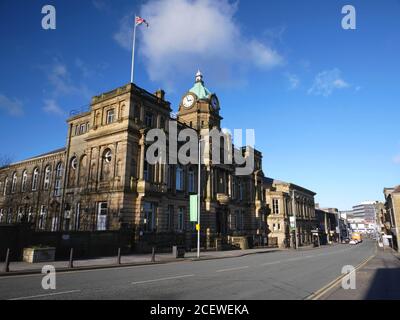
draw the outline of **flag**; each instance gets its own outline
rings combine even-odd
[[[148,22],[144,19],[138,16],[136,16],[135,19],[136,26],[141,26],[139,25],[145,24],[148,28],[149,26]]]

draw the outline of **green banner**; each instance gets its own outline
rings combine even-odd
[[[198,214],[198,207],[197,209],[198,203],[198,196],[196,195],[191,195],[190,198],[190,222],[197,222]]]

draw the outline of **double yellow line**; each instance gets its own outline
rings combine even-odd
[[[325,294],[339,284],[344,277],[349,275],[347,274],[343,274],[322,288],[316,291],[316,292],[305,298],[305,300],[318,300]],[[375,257],[377,253],[377,249],[375,249],[375,251],[371,256],[367,258],[357,266],[353,272],[355,272],[366,265],[367,263]]]

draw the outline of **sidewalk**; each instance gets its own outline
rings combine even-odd
[[[137,254],[125,255],[121,257],[121,264],[117,264],[117,256],[109,257],[80,260],[73,260],[73,269],[68,268],[69,261],[58,261],[32,264],[24,262],[10,262],[10,272],[6,273],[4,272],[4,263],[0,263],[0,276],[4,276],[41,273],[42,267],[46,265],[51,265],[55,267],[57,271],[65,271],[82,270],[106,268],[141,265],[145,265],[159,263],[166,263],[188,261],[197,261],[197,252],[185,252],[185,258],[174,258],[171,254],[165,253],[155,254],[155,262],[151,262],[151,254]],[[239,257],[254,254],[258,254],[278,251],[284,249],[272,248],[261,248],[259,249],[238,250],[226,251],[211,251],[201,252],[200,260],[221,259]]]
[[[400,299],[400,258],[395,252],[387,250],[378,249],[376,256],[366,264],[366,265],[356,272],[356,290],[345,290],[342,288],[340,283],[323,295],[320,299],[323,300],[381,300],[383,299],[387,300]]]

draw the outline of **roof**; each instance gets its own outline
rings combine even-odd
[[[203,77],[200,71],[198,71],[196,75],[196,81],[194,85],[189,91],[190,92],[196,95],[199,100],[209,99],[211,97],[211,93],[204,85]]]
[[[56,149],[52,151],[37,155],[20,161],[15,162],[0,168],[1,169],[2,169],[18,164],[23,163],[27,161],[33,160],[39,158],[54,154],[61,153],[59,152],[63,152],[67,149],[64,147],[62,148]]]

